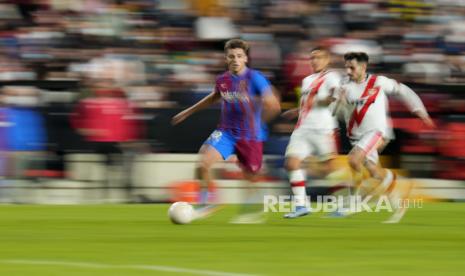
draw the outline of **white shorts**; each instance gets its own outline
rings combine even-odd
[[[337,149],[333,130],[320,130],[300,129],[296,129],[292,134],[288,145],[286,150],[285,157],[296,157],[302,160],[309,156],[316,156],[322,161],[328,160],[337,154]]]
[[[377,164],[379,160],[379,156],[378,152],[379,148],[383,145],[384,147],[384,141],[382,133],[379,131],[371,131],[362,135],[361,139],[357,140],[351,140],[351,144],[355,147],[357,147],[363,150],[366,154],[366,159],[367,161],[371,161]]]

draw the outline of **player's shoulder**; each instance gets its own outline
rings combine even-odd
[[[255,69],[249,68],[248,69],[248,73],[252,79],[267,79],[264,74],[260,71]]]
[[[328,70],[326,74],[325,74],[327,79],[339,81],[343,78],[343,76],[340,71],[335,70],[332,69]]]
[[[217,75],[216,76],[215,80],[218,81],[224,80],[229,77],[230,74],[229,71],[225,71]]]
[[[385,85],[389,84],[389,83],[394,81],[394,82],[396,81],[392,79],[382,75],[375,75],[376,77],[376,85]]]
[[[317,74],[313,74],[309,75],[303,78],[302,81],[303,83],[308,82],[316,78]]]
[[[304,83],[309,82],[311,82],[316,79],[320,76],[322,75],[319,73],[313,73],[309,75],[308,75],[302,79],[303,84]],[[325,76],[327,75],[326,73]]]
[[[352,82],[349,76],[347,75],[343,76],[341,76],[340,82],[341,86],[346,86],[352,83]]]
[[[337,77],[342,77],[342,75],[340,71],[334,69],[330,69],[326,72],[326,76]]]
[[[373,76],[375,76],[377,81],[384,81],[389,80],[389,78],[383,75],[371,74],[370,77]]]
[[[247,71],[249,81],[251,82],[253,86],[255,86],[258,90],[262,90],[266,88],[271,85],[270,82],[270,80],[260,71],[253,69],[248,68],[248,73]]]
[[[342,75],[341,73],[336,70],[330,69],[329,70],[323,73],[314,73],[307,76],[303,79],[303,82],[311,81],[315,79],[320,77],[324,77],[326,79],[341,79]]]

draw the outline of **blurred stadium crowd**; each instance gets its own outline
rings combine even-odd
[[[418,176],[465,179],[465,171],[459,169],[465,164],[465,25],[465,1],[435,0],[389,1],[367,0],[340,1],[332,0],[310,1],[294,0],[32,0],[0,1],[0,85],[2,89],[0,116],[0,142],[2,175],[10,177],[34,176],[47,177],[63,177],[63,155],[75,152],[95,152],[108,153],[121,151],[121,145],[137,152],[195,152],[217,121],[217,110],[208,110],[176,129],[169,125],[169,118],[180,109],[197,101],[211,91],[215,75],[224,70],[223,42],[231,37],[241,37],[251,43],[251,66],[266,73],[281,96],[283,109],[294,107],[297,103],[301,79],[311,73],[308,63],[308,50],[317,45],[327,46],[334,55],[334,68],[342,68],[342,54],[349,50],[366,51],[371,57],[371,71],[392,77],[409,85],[420,95],[439,127],[435,130],[427,130],[396,100],[391,100],[391,109],[397,134],[397,142],[393,143],[386,153],[398,156],[399,166],[409,169]],[[279,119],[272,124],[268,153],[278,153],[285,145],[293,124]],[[38,157],[53,161],[40,166],[26,165],[19,160]],[[342,142],[341,152],[347,149]]]

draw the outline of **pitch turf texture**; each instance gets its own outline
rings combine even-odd
[[[0,206],[0,276],[27,275],[220,275],[374,275],[465,275],[465,203],[427,203],[420,209],[410,209],[401,224],[389,225],[379,223],[388,217],[388,213],[362,213],[349,218],[328,219],[316,214],[296,220],[283,220],[281,214],[271,214],[267,223],[260,225],[233,225],[226,223],[235,213],[237,207],[229,206],[213,217],[187,225],[172,225],[167,218],[168,205],[110,205],[88,206],[38,206],[6,205]]]

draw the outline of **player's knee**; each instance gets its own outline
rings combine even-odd
[[[378,179],[383,179],[384,177],[383,178],[384,173],[384,169],[380,167],[379,167],[375,164],[370,161],[365,165],[365,167],[369,173],[371,177]]]
[[[200,166],[197,165],[196,169],[195,170],[195,178],[198,179],[202,179],[203,174],[202,172],[202,168],[201,170]]]
[[[332,159],[322,162],[322,170],[323,176],[326,176],[335,170],[335,166],[333,160],[334,159]]]
[[[361,169],[361,165],[362,165],[361,159],[356,156],[350,155],[348,159],[349,165],[351,168],[352,169],[358,171]]]
[[[205,174],[208,173],[211,167],[211,164],[208,162],[204,161],[200,161],[197,167],[198,176],[200,177]]]

